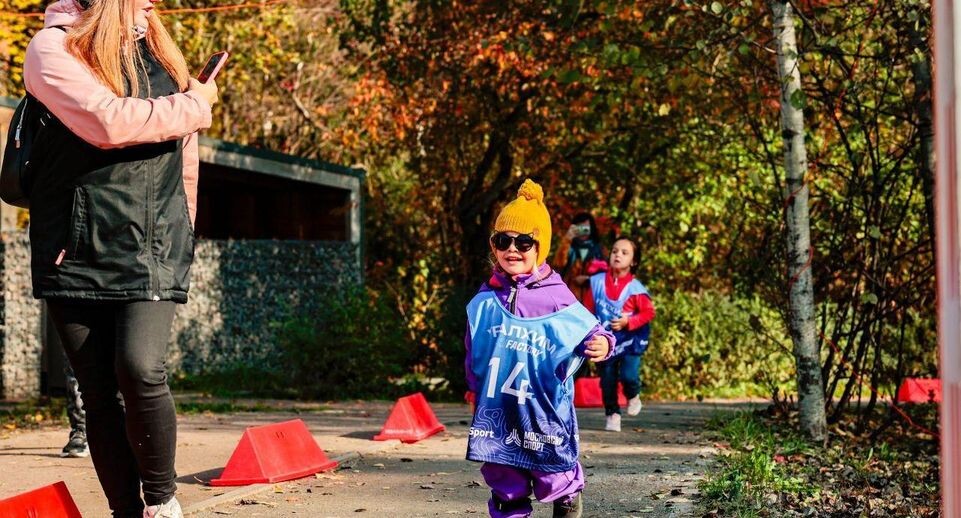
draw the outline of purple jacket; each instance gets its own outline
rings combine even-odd
[[[570,305],[578,302],[559,274],[551,269],[549,265],[545,264],[540,267],[541,280],[535,280],[533,274],[522,275],[515,281],[496,268],[490,279],[480,288],[479,292],[493,291],[502,305],[515,315],[522,317],[536,317],[556,312]],[[468,328],[464,338],[466,351],[465,368],[468,391],[476,392],[477,380],[473,373],[470,333]],[[575,350],[575,354],[583,356],[587,343],[596,335],[600,334],[606,338],[611,346],[607,358],[613,353],[615,341],[613,335],[598,323],[587,336],[582,344]]]

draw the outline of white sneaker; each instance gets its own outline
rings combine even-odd
[[[184,515],[180,505],[175,497],[163,504],[147,506],[144,510],[143,514],[143,518],[183,518]]]
[[[635,416],[639,414],[642,408],[642,403],[638,395],[629,400],[627,410],[627,414],[631,416]]]
[[[615,414],[608,415],[606,421],[605,430],[609,431],[620,432],[621,430],[621,415],[617,413],[613,413]]]

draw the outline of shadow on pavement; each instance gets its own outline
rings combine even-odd
[[[366,440],[373,440],[373,437],[379,433],[379,431],[356,431],[340,435],[340,437],[348,438],[352,438]]]
[[[223,466],[219,468],[211,469],[202,471],[180,476],[175,480],[179,484],[208,485],[209,481],[220,476],[224,469]]]

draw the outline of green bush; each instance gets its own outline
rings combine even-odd
[[[244,362],[229,363],[217,370],[188,374],[180,370],[169,377],[168,381],[172,389],[178,391],[199,392],[206,395],[225,398],[260,397],[268,397],[287,398],[296,397],[297,393],[289,386],[289,381],[276,365],[260,364],[254,365]]]
[[[652,325],[651,345],[644,357],[643,376],[645,391],[653,397],[667,399],[701,397],[717,397],[770,396],[773,387],[792,389],[794,372],[790,340],[776,311],[766,306],[757,298],[735,298],[714,292],[688,293],[679,291],[655,297],[657,315]]]
[[[300,397],[326,399],[377,397],[390,398],[412,389],[410,383],[400,384],[395,382],[411,371],[416,349],[404,318],[392,303],[361,287],[346,287],[335,295],[330,296],[322,309],[312,314],[295,315],[279,326],[278,339],[283,363],[293,387]]]
[[[466,390],[465,355],[464,337],[467,329],[466,306],[477,290],[453,289],[438,303],[439,309],[438,314],[434,317],[431,328],[434,334],[437,345],[436,353],[429,358],[427,364],[430,373],[447,381],[432,395],[438,400],[461,401]]]

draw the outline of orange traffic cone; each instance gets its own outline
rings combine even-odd
[[[235,486],[259,483],[270,483],[291,480],[334,468],[338,463],[329,459],[310,434],[304,422],[299,419],[289,421],[247,428],[220,477],[209,482],[213,486]]]
[[[373,440],[379,441],[396,439],[406,443],[413,443],[445,430],[444,426],[440,424],[431,408],[421,392],[399,398],[382,429],[381,433],[375,436]]]
[[[903,381],[898,393],[897,402],[924,403],[934,402],[938,403],[942,401],[942,391],[941,380],[937,378],[907,378]]]
[[[81,515],[64,482],[60,481],[54,484],[37,489],[9,498],[0,501],[0,517],[9,518],[81,518]]]
[[[576,408],[596,408],[604,406],[602,396],[599,377],[583,377],[575,380],[574,399],[574,404]],[[623,393],[623,387],[620,383],[618,386],[618,406],[627,406],[627,400]]]

